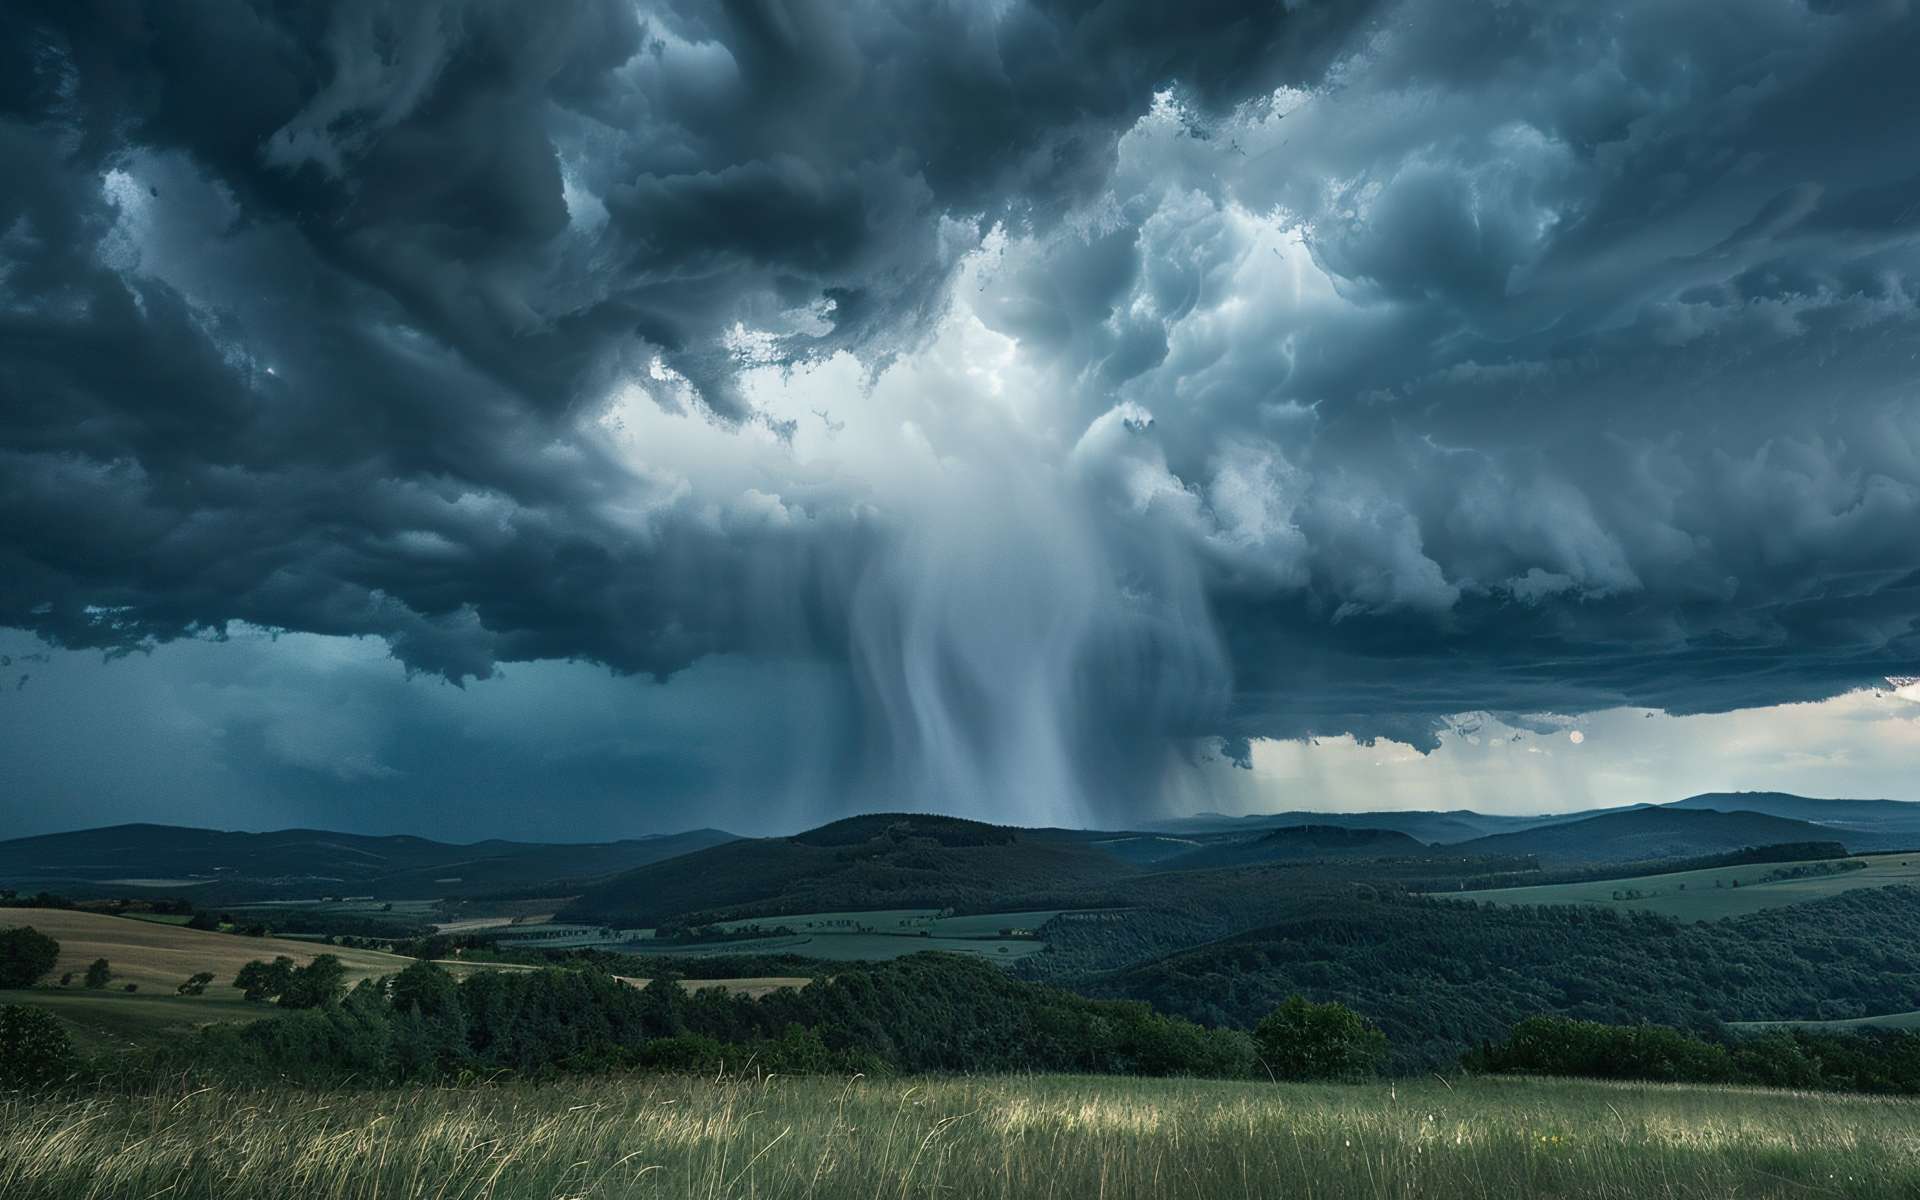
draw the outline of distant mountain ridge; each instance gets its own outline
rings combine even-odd
[[[1147,823],[1140,828],[1157,833],[1193,837],[1254,833],[1263,829],[1319,825],[1396,830],[1431,845],[1451,845],[1489,836],[1587,820],[1603,815],[1646,809],[1751,812],[1864,833],[1902,833],[1920,836],[1920,802],[1885,799],[1820,799],[1779,792],[1709,792],[1662,804],[1640,804],[1521,816],[1481,813],[1471,809],[1326,812],[1299,809],[1237,816],[1212,811]]]
[[[1775,844],[1839,841],[1851,852],[1901,848],[1909,839],[1897,834],[1865,833],[1752,811],[1725,811],[1702,807],[1686,808],[1670,805],[1613,811],[1576,821],[1484,837],[1449,847],[1456,852],[1469,855],[1531,855],[1550,863],[1583,863],[1677,859]]]
[[[1211,813],[1132,830],[1018,828],[930,814],[866,813],[786,837],[742,839],[710,829],[597,843],[524,843],[497,839],[461,845],[408,835],[364,835],[309,829],[248,833],[151,824],[132,824],[0,841],[0,886],[81,896],[176,894],[210,905],[347,894],[397,900],[486,896],[577,896],[575,916],[668,919],[747,906],[817,911],[854,906],[919,907],[1057,897],[1122,884],[1138,872],[1414,857],[1443,846],[1450,857],[1535,858],[1544,866],[1692,858],[1780,843],[1839,842],[1852,851],[1920,848],[1920,803],[1888,800],[1822,800],[1776,792],[1705,793],[1667,804],[1518,817],[1467,810],[1339,813],[1296,811],[1235,818]]]
[[[1920,803],[1885,799],[1820,799],[1779,792],[1724,792],[1698,794],[1662,807],[1672,809],[1706,809],[1720,811],[1746,811],[1809,822],[1821,826],[1871,833],[1908,834],[1920,838]]]
[[[1394,830],[1318,824],[1277,828],[1252,839],[1209,844],[1158,864],[1160,870],[1201,869],[1294,861],[1379,858],[1423,854],[1430,846],[1404,833]]]
[[[1519,816],[1487,814],[1461,809],[1441,811],[1426,810],[1342,812],[1293,810],[1236,817],[1213,812],[1149,823],[1144,828],[1157,832],[1195,836],[1254,833],[1260,830],[1311,825],[1391,830],[1430,845],[1446,845],[1486,836],[1575,821],[1618,809],[1591,809],[1565,813]]]
[[[569,880],[585,881],[732,840],[735,835],[710,829],[600,843],[523,843],[496,839],[461,845],[409,835],[362,835],[303,828],[254,833],[151,824],[128,824],[0,841],[0,884],[22,890],[88,892],[129,880],[167,881],[159,889],[223,903],[235,898],[308,898],[323,894],[371,895],[383,899],[415,899],[477,894]]]

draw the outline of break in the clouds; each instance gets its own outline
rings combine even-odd
[[[1210,762],[1248,763],[1303,735],[1443,748],[1463,710],[1531,729],[1549,717],[1628,708],[1704,714],[1816,700],[1920,668],[1920,72],[1920,22],[1904,3],[805,3],[213,5],[10,4],[0,25],[0,622],[55,646],[112,652],[263,628],[382,645],[406,668],[545,719],[553,700],[530,680],[568,660],[668,682],[621,714],[651,758],[601,761],[635,791],[726,762],[729,793],[1063,821],[1135,814],[1170,801]],[[340,699],[351,714],[274,746],[271,719],[250,725],[271,761],[372,788],[402,769],[352,749],[355,728],[393,729],[416,693],[372,684]]]

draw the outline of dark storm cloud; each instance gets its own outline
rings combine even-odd
[[[0,619],[66,645],[114,648],[250,625],[384,638],[408,666],[462,681],[513,661],[578,657],[630,672],[671,672],[717,652],[818,656],[843,665],[851,715],[832,743],[918,744],[919,764],[1037,761],[1018,731],[1062,704],[1066,768],[1095,796],[1150,790],[1163,741],[1219,734],[1242,763],[1251,737],[1346,731],[1428,744],[1445,714],[1645,704],[1692,712],[1813,697],[1920,666],[1920,355],[1916,24],[1901,6],[1789,4],[741,3],[12,5],[0,22]],[[741,369],[859,355],[870,376],[924,352],[956,307],[1019,342],[1065,450],[1027,471],[1013,442],[968,444],[981,486],[920,510],[866,480],[771,479],[747,453],[724,504],[692,465],[637,473],[592,423],[609,397],[640,381],[649,400],[793,443],[801,417],[758,407]],[[966,296],[953,283],[987,243],[999,261]]]
[[[690,543],[672,528],[644,547],[589,515],[609,467],[569,440],[561,420],[656,353],[695,384],[708,407],[743,418],[726,330],[813,306],[827,328],[787,338],[786,355],[911,342],[933,311],[960,241],[941,237],[941,219],[1044,218],[1100,183],[1115,135],[1160,85],[1185,81],[1213,102],[1304,72],[1333,42],[1330,16],[1202,5],[1161,16],[1152,5],[1050,10],[739,4],[648,13],[613,3],[296,7],[29,5],[10,10],[1,220],[7,225],[5,598],[0,617],[76,645],[175,634],[233,618],[298,629],[386,634],[409,663],[454,677],[485,673],[494,659],[583,653],[626,669],[669,669],[744,635],[721,600],[755,548]],[[143,221],[145,273],[113,260],[113,228]],[[585,197],[569,212],[565,172]]]
[[[1919,31],[1903,5],[1817,13],[1799,5],[1459,6],[1399,5],[1315,94],[1247,108],[1196,139],[1184,117],[1137,130],[1113,183],[1146,217],[1102,238],[1035,248],[998,297],[999,325],[1079,363],[1088,412],[1118,393],[1152,408],[1171,472],[1212,502],[1203,540],[1219,561],[1212,596],[1236,671],[1235,733],[1350,729],[1431,744],[1441,715],[1468,707],[1575,710],[1630,702],[1697,712],[1829,695],[1920,659],[1920,399],[1916,387],[1920,199],[1903,145],[1920,123]],[[1299,242],[1260,245],[1249,229],[1276,214]]]

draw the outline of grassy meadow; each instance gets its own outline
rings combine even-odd
[[[61,909],[12,909],[0,911],[0,926],[28,925],[60,942],[60,956],[51,978],[66,972],[82,974],[95,958],[106,957],[112,966],[115,990],[134,982],[142,992],[173,993],[178,985],[196,972],[213,971],[217,980],[208,990],[208,996],[238,999],[240,992],[229,985],[235,974],[247,961],[284,955],[304,964],[320,953],[334,953],[347,969],[349,981],[396,973],[412,960],[380,951],[324,946],[308,941],[269,937],[253,938],[107,914]]]
[[[982,1200],[1258,1197],[1637,1200],[1740,1197],[1910,1197],[1920,1191],[1920,1104],[1910,1101],[1693,1087],[1512,1079],[1310,1086],[1090,1077],[895,1079],[627,1077],[566,1082],[342,1093],[211,1089],[120,1097],[0,1099],[0,1195],[16,1200],[173,1196],[233,1200],[510,1200],[514,1198],[929,1197]]]
[[[683,957],[708,957],[747,954],[790,954],[830,961],[884,961],[916,953],[935,951],[978,956],[1005,963],[1042,952],[1047,944],[1030,934],[1060,913],[1059,909],[1000,912],[942,917],[937,909],[910,909],[841,911],[770,915],[716,922],[716,928],[732,931],[755,927],[789,929],[789,934],[720,942],[659,942],[644,940],[619,944],[619,950],[637,955],[656,954]],[[1028,931],[1029,936],[1001,937],[1005,929]]]
[[[1920,1029],[1920,1011],[1901,1012],[1846,1019],[1818,1020],[1790,1020],[1730,1022],[1728,1027],[1742,1031],[1762,1031],[1772,1029],[1799,1029],[1822,1032],[1844,1032],[1875,1029],[1912,1030]]]
[[[1780,872],[1817,863],[1756,863],[1639,877],[1458,892],[1436,892],[1434,897],[1516,905],[1597,905],[1625,911],[1646,911],[1685,921],[1703,921],[1737,916],[1825,898],[1857,889],[1920,884],[1920,852],[1861,856],[1864,867],[1795,879],[1775,878]]]
[[[728,957],[746,954],[788,954],[830,962],[878,962],[930,951],[969,955],[1007,963],[1045,950],[1045,943],[1032,939],[913,937],[873,933],[838,933],[821,935],[803,935],[710,943],[632,942],[609,947],[631,955],[694,958]]]
[[[230,988],[231,995],[190,997],[171,994],[128,994],[123,991],[38,988],[0,991],[0,1004],[29,1004],[54,1012],[80,1051],[96,1055],[140,1047],[164,1039],[187,1035],[200,1026],[218,1022],[253,1021],[272,1014],[270,1009],[243,999]]]
[[[26,924],[60,941],[58,965],[39,987],[0,991],[0,1003],[29,1004],[52,1010],[81,1050],[94,1053],[124,1049],[187,1033],[199,1026],[217,1022],[256,1020],[274,1013],[271,1007],[247,1002],[231,980],[248,961],[284,955],[303,965],[322,952],[336,955],[346,968],[349,985],[362,979],[397,974],[415,960],[389,953],[273,937],[259,938],[189,929],[179,924],[63,909],[0,910],[0,928]],[[766,977],[690,981],[689,990],[718,986],[739,994],[759,996],[782,987],[805,987],[806,977]],[[100,956],[109,960],[114,979],[105,990],[87,990],[78,983],[88,964]],[[177,996],[177,985],[202,970],[214,972],[215,979],[201,996]],[[474,964],[451,961],[440,964],[458,975],[477,970],[531,970],[517,964]],[[52,983],[67,971],[77,976],[73,984],[63,988]],[[636,986],[645,986],[648,979],[623,977]],[[139,985],[133,994],[124,990],[127,983]]]

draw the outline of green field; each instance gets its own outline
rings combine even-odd
[[[1819,1020],[1730,1022],[1729,1028],[1744,1031],[1761,1031],[1769,1029],[1802,1029],[1811,1031],[1840,1032],[1867,1029],[1920,1029],[1920,1010],[1847,1019]]]
[[[785,927],[797,933],[838,935],[868,933],[915,936],[924,931],[938,937],[965,938],[998,938],[1005,928],[1033,930],[1059,914],[1060,909],[945,916],[933,908],[812,913],[748,918],[716,923],[719,928],[733,930],[754,926]]]
[[[246,961],[286,955],[303,964],[322,951],[336,955],[347,969],[349,981],[398,972],[412,961],[395,954],[270,937],[248,937],[81,911],[54,909],[0,909],[0,928],[18,925],[33,927],[59,941],[62,953],[52,975],[83,972],[93,959],[104,956],[111,965],[115,990],[133,982],[144,993],[171,995],[182,981],[199,971],[212,971],[216,978],[207,996],[237,998],[239,994],[229,983]]]
[[[432,924],[443,918],[442,902],[437,900],[405,900],[385,901],[362,897],[341,899],[266,900],[226,906],[220,910],[245,920],[258,920],[272,925],[275,913],[299,912],[303,915],[330,915],[367,919],[382,919],[411,924]]]
[[[841,934],[878,933],[911,935],[930,928],[939,915],[938,909],[895,909],[774,915],[716,922],[715,927],[726,930],[736,930],[755,926],[788,928],[797,933],[837,935]]]
[[[65,1100],[0,1099],[0,1194],[11,1200],[114,1200],[163,1196],[218,1200],[516,1200],[520,1198],[941,1197],[953,1200],[1139,1200],[1280,1197],[1459,1200],[1828,1197],[1877,1200],[1920,1193],[1920,1106],[1911,1101],[1694,1087],[1513,1080],[1310,1086],[1090,1077],[907,1079],[629,1077],[527,1085],[332,1093],[221,1089]]]
[[[929,950],[981,956],[1006,963],[1042,951],[1046,944],[1030,935],[1062,910],[1032,910],[941,917],[941,909],[913,909],[842,911],[760,916],[717,922],[714,927],[733,932],[757,927],[792,931],[763,937],[704,942],[654,942],[652,930],[618,931],[619,937],[602,939],[583,925],[581,936],[541,940],[539,931],[562,926],[524,925],[501,931],[503,948],[562,948],[587,945],[603,946],[634,954],[703,957],[748,954],[788,953],[830,961],[882,961]],[[1002,936],[1002,930],[1022,930],[1027,936]]]
[[[625,943],[613,948],[632,955],[706,958],[736,955],[791,954],[828,961],[885,961],[919,952],[938,951],[977,956],[1007,963],[1043,951],[1046,943],[1029,938],[920,937],[873,933],[838,933],[814,935],[802,934],[701,943],[656,942],[651,940]]]
[[[1861,856],[1862,868],[1797,879],[1770,878],[1785,870],[1818,865],[1805,863],[1761,863],[1629,878],[1473,891],[1433,893],[1437,898],[1470,900],[1508,905],[1590,905],[1656,913],[1685,921],[1702,921],[1737,916],[1823,898],[1862,888],[1920,884],[1920,853]]]
[[[217,1022],[258,1020],[273,1013],[272,1008],[242,999],[237,995],[192,997],[103,991],[42,988],[0,991],[0,1004],[28,1004],[48,1009],[60,1017],[77,1047],[89,1053],[116,1051],[191,1032],[196,1027]]]

